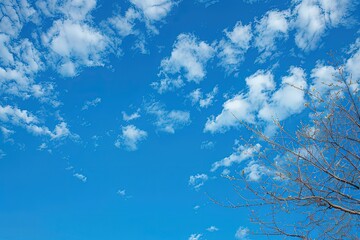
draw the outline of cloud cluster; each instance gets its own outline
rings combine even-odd
[[[267,126],[267,130],[269,134],[272,132],[272,123],[274,119],[283,120],[292,115],[303,111],[305,100],[305,95],[304,91],[307,87],[304,70],[297,67],[291,67],[289,71],[289,75],[282,78],[281,84],[275,91],[275,86],[274,77],[271,72],[259,70],[245,80],[249,91],[246,94],[240,93],[231,98],[224,103],[222,112],[216,116],[211,116],[207,121],[205,125],[204,131],[213,133],[220,132],[224,132],[228,130],[232,127],[236,127],[240,125],[242,121],[249,123],[264,122]]]
[[[218,91],[218,87],[216,86],[215,86],[212,91],[204,95],[201,90],[200,88],[196,89],[189,94],[189,98],[190,98],[192,105],[199,104],[199,107],[202,108],[207,108],[213,104],[216,94],[217,96]]]

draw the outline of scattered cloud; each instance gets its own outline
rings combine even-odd
[[[246,227],[241,227],[243,226],[239,227],[235,235],[235,238],[239,240],[248,240],[249,238],[248,239],[249,233],[249,229]]]
[[[137,111],[129,115],[126,112],[122,111],[122,116],[123,120],[127,122],[137,119],[141,117],[140,113],[140,109],[137,110]]]
[[[96,107],[100,102],[101,104],[101,98],[98,97],[92,100],[88,101],[85,102],[82,108],[82,110],[88,110],[90,106],[91,107]]]
[[[229,156],[219,161],[213,163],[211,169],[212,173],[221,167],[229,167],[236,163],[237,164],[243,162],[243,161],[248,159],[252,159],[254,155],[260,151],[261,145],[259,144],[253,145],[255,146],[249,145],[250,146],[241,145],[238,140],[235,143],[234,152]]]
[[[276,44],[279,43],[279,40],[286,39],[290,26],[289,27],[290,10],[281,11],[273,10],[266,13],[266,15],[261,18],[257,23],[255,27],[256,36],[254,42],[255,47],[257,48],[260,55],[257,60],[262,63],[268,58],[272,56],[274,52],[277,49]]]
[[[210,226],[210,227],[206,229],[206,230],[210,232],[215,232],[220,230],[218,228],[214,226]]]
[[[190,124],[191,122],[190,117],[190,113],[186,111],[174,110],[169,111],[165,109],[163,105],[158,102],[150,102],[145,105],[145,110],[147,114],[154,116],[155,119],[153,124],[157,127],[157,130],[169,133],[175,133],[175,130],[183,127]]]
[[[0,149],[0,159],[4,158],[6,155],[4,151]]]
[[[235,26],[232,31],[224,30],[226,38],[221,39],[217,46],[218,54],[219,59],[220,57],[220,65],[225,69],[227,73],[238,73],[240,63],[244,60],[244,56],[247,51],[250,47],[250,42],[252,38],[251,24],[244,25],[239,21]]]
[[[213,149],[215,145],[215,143],[211,141],[203,141],[201,144],[200,148],[204,150],[206,150]]]
[[[306,51],[313,50],[318,47],[319,42],[324,35],[326,30],[346,23],[351,10],[352,5],[351,1],[347,0],[335,0],[331,1],[323,0],[302,0],[297,2],[297,4],[294,9],[293,12],[295,20],[294,21],[294,25],[296,30],[295,41],[298,47]]]
[[[147,132],[139,129],[136,126],[132,125],[122,126],[122,134],[119,135],[117,140],[115,141],[115,145],[117,148],[121,148],[123,146],[126,150],[130,151],[134,151],[138,149],[138,144],[146,139],[148,135]]]
[[[200,240],[202,236],[202,234],[191,234],[189,238],[187,239],[190,240]]]
[[[172,0],[130,0],[130,1],[136,8],[140,10],[145,19],[151,22],[158,21],[159,21],[165,18],[176,4],[176,2]]]
[[[66,77],[73,77],[77,75],[82,66],[91,67],[100,66],[104,66],[104,59],[108,46],[108,39],[98,30],[85,23],[71,20],[57,20],[47,32],[42,34],[41,37],[43,45],[50,50],[50,59],[53,63],[54,66],[60,74]]]
[[[38,118],[30,112],[26,110],[22,110],[16,107],[11,106],[7,105],[5,106],[0,106],[0,121],[5,123],[9,123],[26,129],[26,130],[34,135],[41,136],[47,136],[53,139],[61,139],[69,137],[75,139],[80,138],[76,134],[72,134],[68,128],[67,123],[63,122],[58,123],[55,127],[53,131],[49,130],[49,128],[45,126],[39,125],[40,122]]]
[[[78,173],[74,173],[73,176],[81,181],[85,183],[87,182],[87,177],[82,174]]]
[[[263,175],[266,175],[270,173],[269,169],[253,160],[248,163],[248,164],[243,170],[243,172],[246,176],[249,181],[259,181]]]
[[[192,105],[199,104],[199,107],[202,108],[207,108],[213,104],[214,100],[215,97],[218,92],[218,88],[219,87],[215,86],[212,91],[206,94],[204,98],[204,96],[200,88],[196,89],[189,94],[189,97],[192,103]]]
[[[307,86],[304,70],[297,67],[291,67],[288,76],[283,77],[280,87],[275,91],[275,85],[274,78],[271,72],[259,70],[254,74],[246,78],[246,83],[249,89],[246,94],[240,93],[229,99],[224,103],[222,112],[217,117],[210,116],[205,125],[204,131],[213,133],[218,132],[224,132],[228,130],[232,127],[238,127],[242,121],[253,124],[257,122],[265,122],[267,126],[265,132],[269,134],[273,133],[273,120],[277,119],[281,121],[294,114],[299,113],[304,109],[305,97],[305,93],[302,89],[306,90]]]
[[[189,185],[190,186],[194,188],[196,190],[200,189],[201,185],[202,187],[208,179],[208,176],[205,174],[195,174],[197,175],[190,176],[188,183]]]
[[[184,81],[199,83],[206,77],[206,66],[209,60],[213,58],[215,52],[214,48],[205,42],[198,40],[193,34],[180,34],[173,46],[173,49],[170,57],[164,58],[161,62],[159,77],[161,77],[160,81],[152,83],[152,86],[160,93],[176,89],[181,87],[184,85]]]

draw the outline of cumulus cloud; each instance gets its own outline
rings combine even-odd
[[[226,37],[221,40],[217,45],[218,51],[218,56],[220,59],[220,65],[229,73],[238,72],[239,64],[244,60],[244,56],[250,46],[250,42],[252,38],[251,25],[252,24],[244,25],[239,21],[235,26],[232,31],[224,30]]]
[[[240,93],[229,99],[223,104],[223,109],[221,113],[216,117],[212,116],[206,122],[204,131],[213,133],[218,132],[226,132],[229,128],[239,126],[241,120],[250,123],[255,123],[255,116],[254,111],[260,107],[269,97],[269,91],[273,90],[275,85],[273,78],[273,75],[269,72],[259,70],[254,74],[246,78],[246,83],[249,89],[248,94]]]
[[[200,88],[196,89],[189,94],[189,97],[192,103],[192,105],[199,104],[199,107],[202,108],[206,108],[212,105],[215,97],[218,92],[218,88],[219,87],[215,86],[212,91],[208,93],[204,96]]]
[[[257,60],[260,62],[263,62],[275,52],[277,48],[276,44],[279,40],[287,38],[287,34],[289,30],[289,23],[290,11],[286,10],[287,11],[280,11],[274,10],[266,13],[266,15],[262,17],[255,27],[256,36],[254,42],[255,47],[257,48],[260,55]]]
[[[88,101],[85,102],[82,108],[82,110],[86,110],[90,108],[88,107],[96,107],[100,102],[101,104],[101,98],[98,97],[92,100]]]
[[[289,76],[283,77],[280,87],[275,92],[275,83],[271,72],[259,70],[254,74],[245,79],[249,90],[246,94],[240,93],[229,99],[223,105],[222,112],[217,116],[210,116],[205,125],[204,131],[213,133],[220,132],[224,132],[228,130],[232,127],[236,127],[240,125],[242,121],[252,124],[261,122],[265,122],[267,126],[266,134],[273,133],[272,126],[273,119],[277,119],[281,121],[294,114],[299,113],[304,109],[305,97],[305,93],[302,89],[306,90],[307,86],[304,70],[297,67],[291,67],[289,71]]]
[[[144,141],[147,137],[147,132],[139,129],[136,126],[132,125],[122,126],[122,132],[119,136],[117,140],[115,142],[115,146],[119,148],[123,146],[126,150],[130,151],[134,151],[138,149],[138,144],[142,141]]]
[[[335,0],[331,1],[325,0],[302,0],[298,1],[294,9],[294,25],[296,30],[295,41],[298,47],[306,51],[313,50],[318,46],[319,42],[324,35],[326,30],[337,26],[346,23],[347,18],[350,14],[352,3],[348,0]]]
[[[239,240],[248,240],[249,233],[249,229],[246,227],[241,227],[243,226],[239,227],[235,235],[235,238]]]
[[[305,73],[303,69],[295,67],[290,68],[289,76],[283,77],[280,87],[271,97],[270,101],[261,108],[259,112],[259,117],[264,120],[271,122],[275,118],[281,121],[293,114],[300,113],[304,109],[305,99],[305,91],[307,87],[307,83],[305,77]]]
[[[261,145],[257,144],[253,146],[249,145],[251,146],[240,145],[238,141],[236,141],[234,149],[234,152],[229,156],[219,161],[213,163],[212,166],[211,171],[213,172],[220,168],[221,167],[229,167],[233,165],[233,164],[237,164],[242,162],[245,160],[253,158],[254,154],[255,154],[260,151]]]
[[[214,55],[215,51],[212,46],[203,41],[198,40],[194,35],[188,34],[180,34],[174,44],[171,56],[164,58],[161,62],[159,77],[161,77],[160,81],[152,83],[152,86],[160,93],[179,88],[184,85],[184,81],[199,83],[206,77],[206,66],[208,62]]]
[[[197,175],[190,176],[188,183],[189,185],[190,186],[194,188],[196,190],[200,189],[201,185],[202,187],[208,179],[208,176],[205,174],[195,174]]]
[[[190,119],[190,113],[186,111],[177,110],[173,110],[169,111],[165,109],[163,105],[158,102],[150,102],[145,105],[145,110],[147,114],[151,115],[155,118],[154,123],[154,124],[160,132],[161,131],[169,133],[175,133],[175,130],[183,127],[190,124],[191,120]]]
[[[49,30],[41,36],[43,44],[51,50],[51,56],[56,67],[59,73],[67,77],[72,77],[77,75],[79,70],[82,66],[91,67],[104,65],[104,55],[106,52],[108,45],[107,39],[101,32],[85,23],[68,20],[57,20]]]

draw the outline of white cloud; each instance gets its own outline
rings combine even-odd
[[[182,87],[184,83],[183,77],[189,82],[199,83],[206,77],[206,69],[207,62],[214,56],[214,49],[210,45],[203,41],[198,40],[196,37],[190,34],[180,34],[174,44],[171,56],[163,59],[161,62],[159,76],[163,78],[158,82],[152,83],[152,86],[160,93]]]
[[[92,100],[88,101],[85,102],[82,108],[82,110],[86,110],[90,108],[88,107],[96,107],[100,102],[101,104],[101,98],[98,97]]]
[[[41,35],[43,44],[51,50],[51,54],[54,66],[62,76],[72,77],[77,75],[79,69],[83,66],[91,67],[104,65],[104,60],[103,58],[108,46],[107,38],[96,29],[84,23],[76,22],[68,20],[59,20],[54,22],[52,27],[48,31],[48,32]]]
[[[0,127],[0,131],[2,134],[5,142],[7,141],[11,141],[13,140],[9,137],[15,133],[14,131],[6,128],[7,127],[1,126]]]
[[[282,82],[280,87],[271,97],[270,101],[261,108],[259,112],[259,117],[264,120],[271,122],[275,118],[281,121],[293,114],[300,113],[304,109],[305,99],[305,91],[307,87],[307,83],[305,78],[305,74],[303,69],[295,67],[290,68],[289,76],[283,77]]]
[[[277,48],[276,45],[277,40],[286,39],[289,28],[289,22],[290,13],[288,10],[284,11],[278,11],[274,10],[266,13],[266,16],[262,17],[255,27],[256,33],[254,44],[260,54],[257,60],[260,62],[263,62],[275,52]]]
[[[202,234],[191,234],[189,238],[187,239],[190,240],[200,240],[202,236]]]
[[[16,0],[2,0],[0,7],[0,32],[8,35],[12,37],[17,37],[26,22],[31,22],[29,21],[35,22],[37,19],[37,15],[35,9],[31,6],[27,0],[18,1]]]
[[[189,179],[188,184],[196,190],[197,190],[202,186],[203,186],[208,179],[208,176],[205,174],[195,174],[197,175],[190,176]]]
[[[228,130],[232,127],[238,127],[242,121],[253,124],[261,122],[265,122],[267,126],[266,134],[273,134],[272,124],[275,118],[281,121],[294,114],[299,113],[304,109],[305,97],[305,91],[307,87],[304,70],[297,67],[291,67],[288,76],[282,78],[282,82],[279,88],[275,91],[275,84],[272,73],[259,70],[254,74],[246,78],[246,83],[249,89],[247,94],[241,93],[229,99],[224,103],[222,112],[217,117],[210,116],[205,125],[204,131],[213,133],[220,132],[224,132]]]
[[[55,0],[37,0],[36,3],[36,7],[47,17],[54,17],[60,14],[65,18],[75,21],[81,21],[91,17],[89,15],[91,11],[95,9],[96,5],[96,0],[65,0],[61,1]]]
[[[220,230],[215,226],[210,226],[210,227],[206,229],[206,230],[210,232],[215,232]]]
[[[219,52],[218,56],[220,59],[220,66],[224,67],[227,72],[230,73],[237,72],[240,64],[244,59],[244,55],[250,47],[250,42],[252,38],[251,25],[252,24],[244,25],[239,21],[235,26],[232,31],[224,30],[226,37],[219,42],[217,46]]]
[[[174,6],[175,5],[175,1],[169,0],[130,0],[131,3],[139,9],[145,18],[151,22],[153,21],[157,21],[161,20],[166,17]]]
[[[306,51],[315,49],[318,45],[320,40],[324,35],[326,30],[330,28],[336,27],[341,24],[345,24],[348,16],[350,12],[352,4],[350,0],[335,0],[331,1],[325,0],[303,0],[301,1],[297,1],[298,4],[296,5],[294,10],[295,20],[294,24],[296,29],[295,41],[298,47]]]
[[[309,88],[311,92],[311,94],[314,94],[316,98],[317,97],[322,97],[326,95],[332,90],[334,90],[334,87],[340,84],[336,81],[336,77],[337,71],[333,66],[325,66],[321,64],[317,64],[317,65],[311,72],[312,83],[310,87]]]
[[[358,38],[354,44],[352,44],[350,51],[351,55],[352,54],[348,60],[346,62],[345,69],[349,75],[351,75],[352,80],[356,82],[359,82],[360,80],[360,38]]]
[[[81,181],[85,183],[87,181],[87,177],[82,174],[78,173],[75,173],[72,175]]]
[[[16,107],[13,107],[9,105],[4,106],[0,106],[0,121],[6,123],[10,123],[16,126],[19,126],[26,129],[26,130],[34,135],[39,136],[47,136],[53,139],[62,139],[68,137],[75,139],[79,138],[77,135],[71,133],[67,126],[66,122],[61,122],[55,126],[54,130],[50,131],[48,127],[39,125],[39,119],[30,112],[26,110],[22,110]]]
[[[249,229],[246,227],[239,227],[239,228],[236,233],[235,236],[236,239],[241,240],[247,240],[249,235]]]
[[[142,141],[144,141],[147,137],[147,132],[139,129],[135,126],[133,125],[122,126],[122,133],[115,142],[115,146],[119,148],[123,145],[125,149],[129,151],[134,151],[138,149],[138,144]]]
[[[183,127],[190,124],[191,120],[190,119],[190,113],[185,111],[175,110],[173,110],[169,111],[164,108],[164,106],[157,102],[154,102],[146,104],[145,109],[147,113],[148,114],[153,115],[155,118],[154,125],[156,126],[159,131],[161,131],[169,133],[175,133],[175,130]]]
[[[254,111],[260,107],[268,98],[269,91],[273,90],[275,84],[273,79],[273,75],[269,72],[265,72],[260,70],[254,74],[246,78],[246,83],[249,88],[248,94],[238,94],[224,103],[222,112],[216,117],[212,116],[206,122],[204,131],[207,132],[208,131],[212,133],[219,132],[223,132],[228,130],[229,128],[239,126],[241,122],[239,121],[244,121],[250,123],[254,123],[255,119]]]
[[[200,148],[203,149],[208,149],[206,150],[210,149],[213,149],[215,145],[215,143],[211,141],[203,141],[201,144]]]
[[[206,108],[212,105],[215,97],[218,92],[218,88],[219,87],[215,86],[212,91],[206,94],[204,98],[203,94],[200,88],[196,89],[189,94],[189,97],[193,105],[197,104],[198,103],[201,108]]]
[[[267,175],[268,173],[270,176],[270,172],[265,166],[261,165],[255,161],[250,161],[247,166],[243,169],[243,173],[246,175],[248,180],[251,181],[259,181],[263,175]]]
[[[123,38],[130,35],[135,35],[139,34],[135,27],[135,21],[139,19],[140,15],[138,11],[137,12],[134,8],[130,8],[125,12],[125,15],[121,17],[120,13],[119,13],[112,17],[108,19],[108,22],[110,26],[114,29],[116,34]]]
[[[140,109],[137,110],[137,111],[129,115],[125,112],[123,110],[122,115],[122,117],[124,121],[128,122],[136,119],[141,117],[140,113]]]
[[[234,149],[234,151],[230,156],[223,159],[219,161],[213,163],[212,166],[211,171],[213,172],[217,170],[218,168],[223,167],[229,167],[235,164],[241,163],[242,161],[253,158],[254,154],[258,153],[260,151],[261,145],[257,144],[253,146],[249,146],[241,145],[236,141]]]

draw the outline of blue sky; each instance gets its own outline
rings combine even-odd
[[[258,182],[269,173],[251,157],[263,143],[248,148],[241,140],[251,137],[238,120],[257,125],[269,137],[277,133],[272,121],[275,117],[295,129],[300,119],[306,120],[308,116],[303,107],[307,100],[302,91],[292,88],[289,84],[306,89],[316,88],[320,95],[328,90],[320,83],[330,82],[336,70],[327,62],[332,60],[327,53],[332,50],[343,65],[347,75],[358,80],[360,76],[359,6],[355,0],[295,0],[291,1],[253,0],[124,0],[112,1],[90,0],[3,0],[0,4],[0,197],[0,239],[6,240],[159,239],[259,239],[249,234],[258,227],[250,222],[248,209],[227,209],[213,203],[208,196],[221,200],[237,199],[230,182],[222,177],[243,171],[249,181]]]

